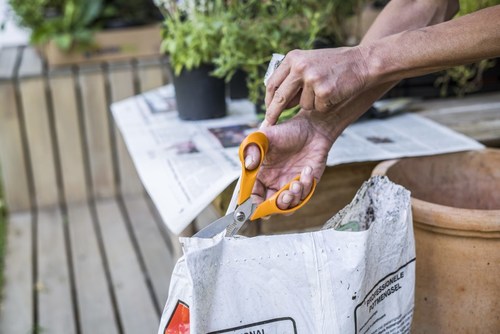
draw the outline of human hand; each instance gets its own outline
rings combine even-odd
[[[330,111],[336,104],[353,96],[366,87],[368,79],[368,69],[360,46],[340,48],[312,50],[294,50],[288,53],[280,65],[269,79],[267,84],[265,101],[267,110],[264,125],[274,125],[284,109],[290,108],[300,104],[301,109],[323,112]]]
[[[327,155],[333,143],[333,138],[320,128],[319,123],[312,122],[306,111],[300,113],[295,117],[284,123],[275,126],[262,128],[259,130],[265,133],[269,141],[269,148],[261,167],[253,190],[254,200],[259,203],[270,197],[296,176],[300,174],[300,180],[292,182],[290,189],[281,193],[277,202],[278,207],[283,210],[294,207],[309,194],[312,188],[314,177],[318,182],[325,169]],[[256,168],[260,160],[260,151],[256,145],[249,145],[244,153],[246,169],[252,170]]]

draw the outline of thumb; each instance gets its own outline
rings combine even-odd
[[[249,170],[252,170],[258,167],[260,159],[260,151],[257,145],[253,144],[251,144],[245,149],[244,156],[245,157],[244,162],[245,168]]]

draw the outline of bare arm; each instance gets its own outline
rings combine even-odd
[[[396,81],[401,78],[386,76],[379,71],[381,67],[380,58],[370,59],[380,47],[375,42],[390,35],[439,23],[452,17],[458,9],[457,0],[393,0],[386,6],[367,33],[359,46],[351,48],[341,48],[317,50],[295,50],[289,53],[281,65],[269,80],[266,93],[266,103],[267,107],[266,120],[267,124],[275,124],[279,116],[284,109],[299,104],[304,110],[331,111],[336,104],[354,96],[365,89],[374,87],[385,82]],[[390,51],[391,44],[389,40],[385,46],[386,52],[379,56],[383,57]]]
[[[368,72],[367,80],[368,86],[415,76],[422,75],[458,65],[466,64],[488,58],[500,56],[500,4],[438,25],[402,32],[377,40],[372,40],[362,45],[361,49],[367,64]]]
[[[378,40],[378,39],[404,31],[417,29],[428,26],[434,25],[450,19],[457,13],[459,6],[457,0],[448,1],[418,0],[420,1],[410,0],[394,0],[389,2],[378,16],[363,38],[361,44],[365,44],[368,42]]]

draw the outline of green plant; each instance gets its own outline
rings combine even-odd
[[[436,79],[435,84],[436,86],[440,87],[440,96],[446,96],[451,88],[455,95],[461,97],[467,94],[478,91],[482,86],[482,80],[483,74],[486,70],[495,66],[496,60],[486,59],[475,63],[467,65],[456,66],[445,71]]]
[[[31,43],[36,44],[43,44],[53,40],[61,50],[67,51],[75,49],[88,49],[94,46],[93,39],[96,32],[107,26],[110,21],[117,20],[132,22],[136,24],[141,24],[158,21],[158,10],[150,3],[145,3],[141,0],[23,0],[8,0],[20,25],[27,28],[31,29]]]
[[[344,34],[340,33],[341,25],[340,17],[353,13],[360,2],[359,0],[346,1],[309,0],[300,2],[291,0],[272,1],[249,0],[230,2],[225,13],[219,53],[214,60],[216,67],[214,74],[229,80],[238,68],[244,70],[248,76],[247,83],[251,101],[258,103],[263,99],[265,87],[262,82],[265,71],[273,53],[280,53],[284,54],[293,49],[310,49],[315,41],[322,36],[328,35],[336,27],[338,31],[336,38],[343,38]]]
[[[177,76],[184,69],[190,70],[198,67],[203,64],[211,64],[220,51],[221,32],[224,24],[223,19],[226,6],[225,2],[221,0],[187,3],[185,6],[178,5],[176,1],[155,1],[165,16],[163,31],[163,39],[161,47],[161,51],[168,54],[170,58],[170,62]]]
[[[251,101],[257,102],[262,100],[264,89],[262,79],[273,53],[285,53],[296,48],[309,49],[319,39],[332,35],[335,40],[345,39],[344,18],[356,12],[363,0],[308,0],[304,1],[282,0],[271,0],[267,1],[257,0],[235,1],[225,0],[195,1],[155,0],[155,4],[161,9],[166,19],[164,23],[162,51],[169,54],[175,73],[179,74],[184,68],[193,69],[204,63],[215,63],[214,75],[229,81],[238,69],[247,72],[247,82]]]
[[[18,18],[20,25],[32,29],[31,42],[34,44],[42,44],[52,40],[63,50],[68,51],[73,47],[88,48],[92,43],[93,34],[97,28],[93,24],[97,19],[101,13],[103,6],[103,0],[34,0],[30,1],[20,0],[8,0]]]
[[[435,86],[440,87],[440,96],[446,96],[450,90],[457,96],[461,96],[478,91],[482,86],[483,73],[488,69],[495,66],[497,60],[491,59],[486,59],[472,64],[457,66],[446,70],[435,80]],[[500,0],[460,0],[460,9],[456,16],[462,16],[487,7],[500,4]]]
[[[104,28],[117,28],[125,26],[134,26],[147,24],[157,22],[161,22],[162,18],[161,13],[151,0],[104,0],[104,6],[100,16],[96,23]]]

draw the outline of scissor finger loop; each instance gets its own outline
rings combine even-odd
[[[260,132],[254,132],[244,139],[239,148],[239,156],[242,166],[242,170],[240,180],[240,187],[237,199],[237,205],[234,211],[219,219],[198,232],[195,236],[203,238],[212,237],[226,229],[226,236],[233,236],[238,232],[245,222],[255,220],[267,216],[275,214],[284,214],[291,213],[301,208],[309,201],[313,194],[316,187],[316,181],[314,178],[310,192],[299,204],[291,208],[283,210],[278,207],[277,202],[280,194],[290,189],[292,182],[296,181],[300,181],[300,175],[298,175],[268,199],[259,204],[252,204],[251,195],[261,166],[265,158],[269,145],[268,139],[264,133]],[[245,149],[253,144],[257,145],[260,151],[259,164],[255,169],[249,170],[245,167]]]

